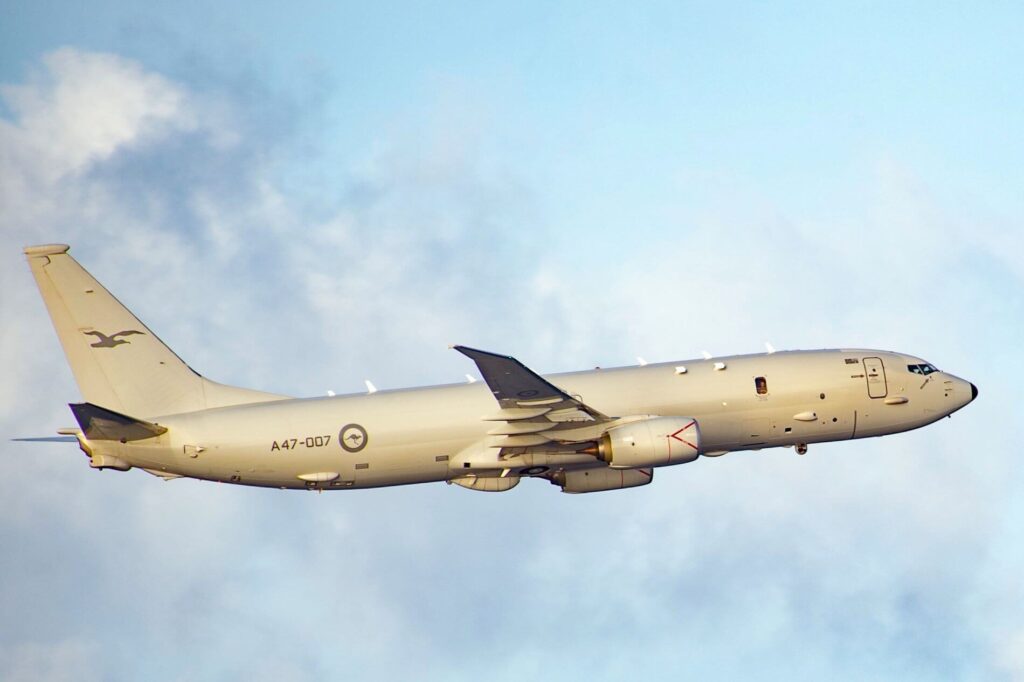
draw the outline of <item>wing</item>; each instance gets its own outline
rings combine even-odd
[[[502,422],[489,431],[489,435],[501,437],[493,439],[490,447],[521,448],[558,444],[563,446],[590,441],[599,436],[613,419],[582,402],[579,397],[568,394],[528,368],[514,358],[463,346],[453,347],[474,361],[501,408],[495,415],[487,417],[487,421]]]

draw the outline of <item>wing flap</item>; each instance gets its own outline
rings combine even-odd
[[[483,418],[484,421],[504,421],[508,422],[533,419],[544,415],[551,411],[551,407],[538,407],[534,408],[511,408],[499,410],[498,412]]]
[[[539,433],[550,429],[551,425],[542,421],[515,421],[497,425],[488,430],[488,435],[494,435],[498,436],[503,435],[510,436],[515,435]]]

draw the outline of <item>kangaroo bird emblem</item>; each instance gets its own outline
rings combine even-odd
[[[108,336],[98,331],[93,331],[83,332],[84,334],[95,336],[98,340],[94,343],[90,344],[90,347],[99,348],[112,348],[118,345],[131,343],[128,341],[116,337],[135,335],[142,335],[142,332],[135,330],[126,330],[112,334]]]

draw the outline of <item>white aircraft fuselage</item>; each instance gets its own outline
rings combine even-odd
[[[317,490],[363,488],[446,481],[478,490],[503,492],[525,477],[545,478],[568,492],[593,492],[650,483],[654,468],[732,452],[793,445],[801,455],[811,443],[880,436],[919,428],[952,414],[977,397],[977,387],[914,356],[875,350],[785,351],[539,376],[511,357],[456,346],[476,363],[484,382],[315,398],[295,399],[216,384],[197,375],[69,256],[65,245],[43,245],[25,251],[86,402],[71,406],[81,428],[60,431],[76,438],[94,468],[141,469],[167,479],[186,477],[255,486]]]
[[[282,488],[363,488],[453,480],[468,474],[485,475],[509,469],[511,475],[542,475],[554,470],[576,470],[604,466],[591,455],[533,452],[498,460],[500,436],[487,436],[495,421],[484,421],[498,410],[484,382],[330,397],[294,399],[219,408],[155,419],[169,430],[157,438],[104,448],[110,454],[140,468],[196,478]],[[546,377],[550,382],[609,415],[687,415],[699,423],[703,455],[887,435],[919,428],[951,414],[973,400],[974,386],[963,379],[938,371],[925,376],[907,369],[928,364],[916,357],[871,349],[782,352],[559,374]],[[349,424],[365,430],[365,445],[354,453],[344,448],[341,441]],[[869,380],[864,362],[877,362],[878,376]],[[332,480],[308,481],[300,477],[324,474],[325,479],[336,473]],[[763,377],[766,393],[757,394],[756,378]],[[877,387],[870,396],[869,381]]]

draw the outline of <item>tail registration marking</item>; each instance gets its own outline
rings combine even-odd
[[[297,438],[283,439],[280,441],[273,441],[270,451],[287,450],[293,450],[300,447],[313,448],[325,447],[331,441],[331,434],[325,435],[309,436],[302,438]]]

